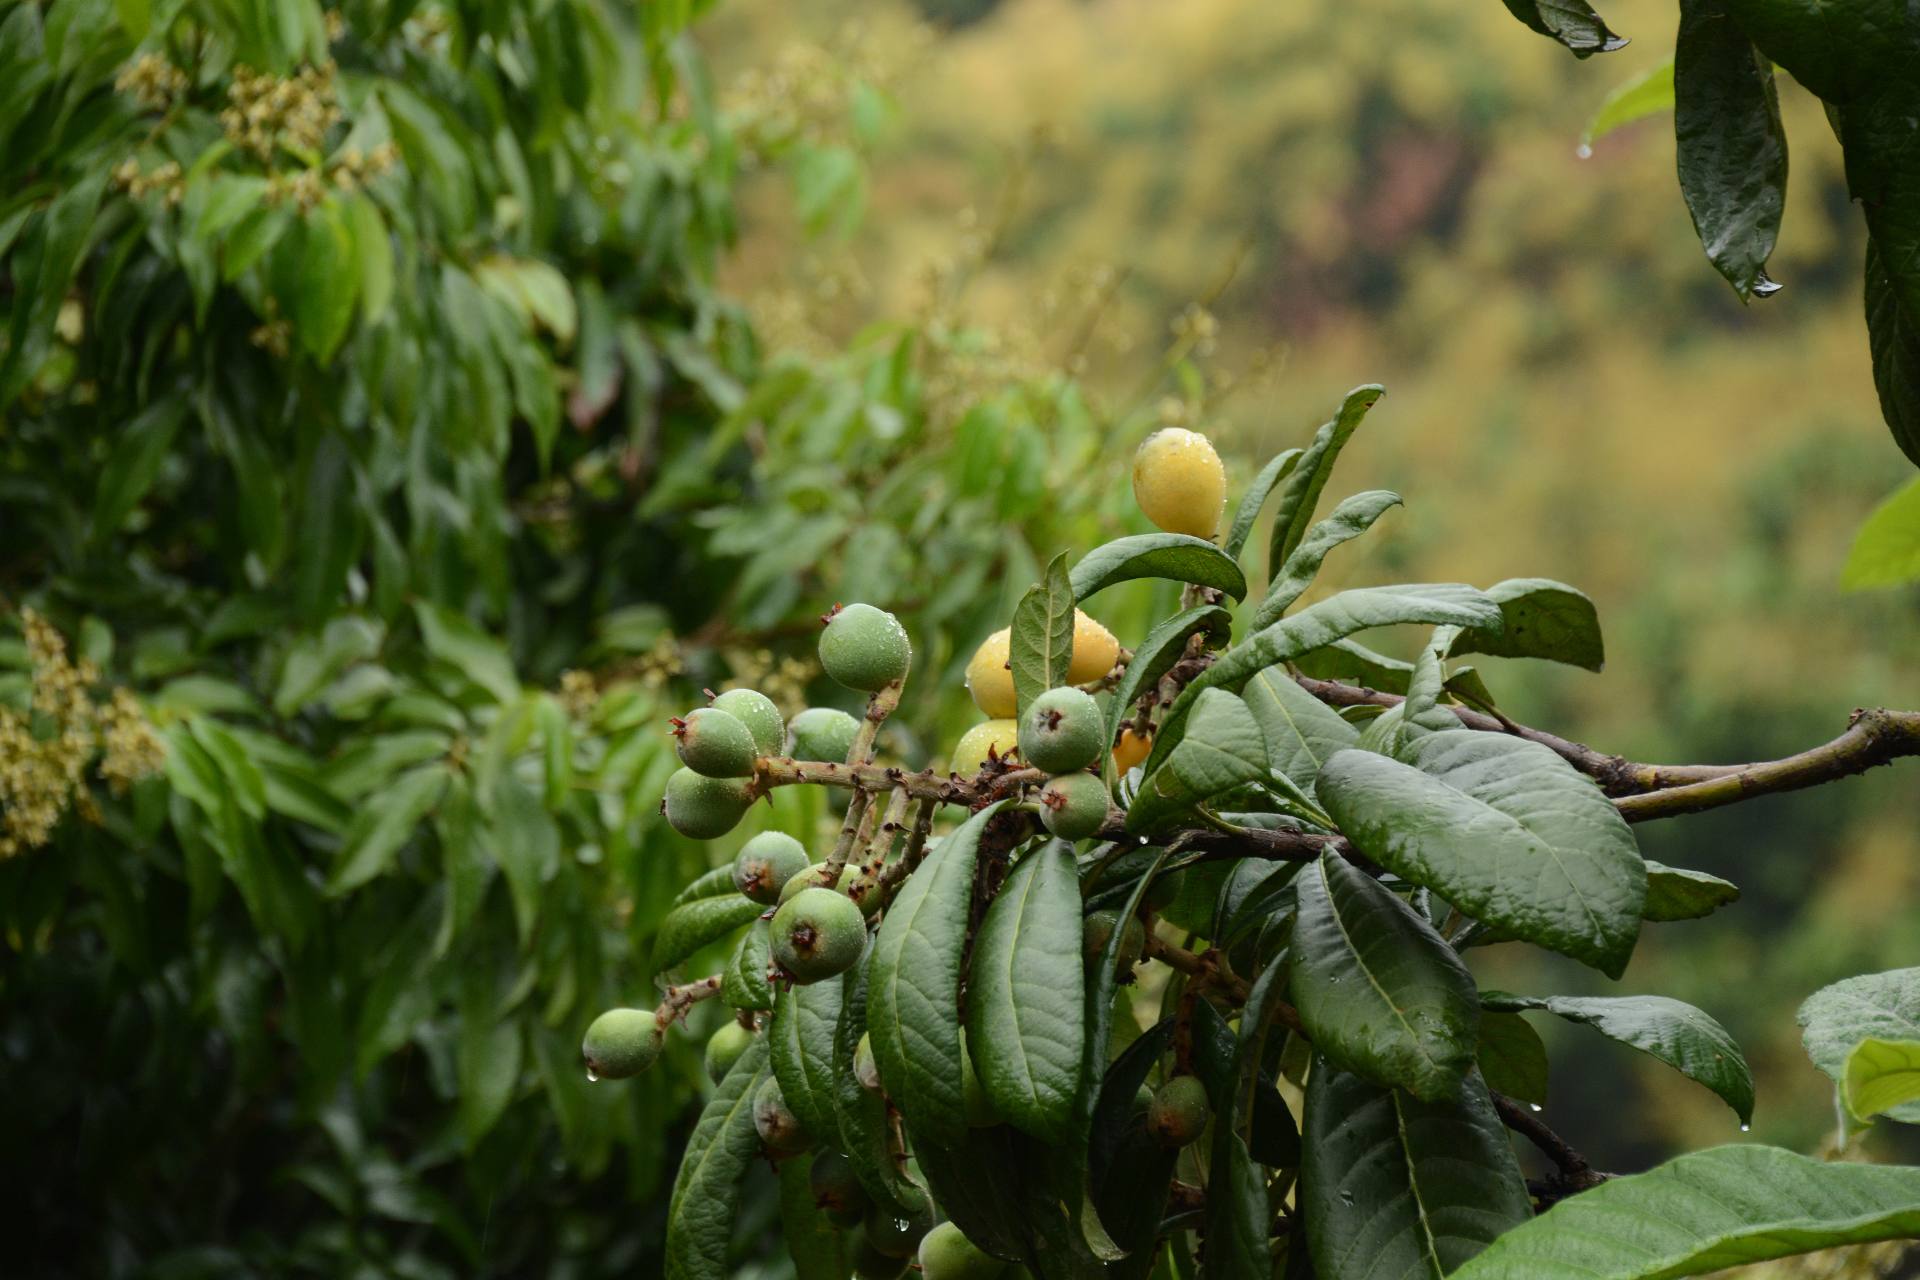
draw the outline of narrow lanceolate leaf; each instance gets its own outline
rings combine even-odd
[[[1480,1019],[1477,1061],[1482,1078],[1491,1090],[1525,1102],[1543,1105],[1547,1101],[1549,1062],[1544,1045],[1538,1034],[1521,1014],[1484,1010]]]
[[[1597,53],[1615,51],[1629,42],[1610,30],[1594,9],[1583,0],[1502,0],[1510,12],[1531,29],[1555,40],[1583,59]]]
[[[1344,859],[1329,852],[1295,880],[1298,907],[1291,950],[1291,992],[1310,1040],[1330,1061],[1377,1084],[1400,1087],[1426,1100],[1454,1096],[1475,1059],[1479,1011],[1474,981],[1451,946],[1399,897]]]
[[[1673,109],[1675,93],[1673,60],[1669,58],[1625,80],[1609,91],[1583,132],[1580,142],[1583,152],[1591,148],[1593,143],[1618,129],[1652,115]]]
[[[761,1148],[752,1116],[752,1097],[766,1075],[767,1050],[764,1038],[756,1037],[724,1078],[701,1115],[682,1160],[671,1196],[665,1242],[667,1280],[724,1280],[732,1274],[726,1255],[736,1232],[741,1178]]]
[[[1231,612],[1219,606],[1203,605],[1179,613],[1157,624],[1136,649],[1115,690],[1109,711],[1108,738],[1110,743],[1117,737],[1121,724],[1133,711],[1132,703],[1144,691],[1151,688],[1184,654],[1191,635],[1205,632],[1209,647],[1225,643],[1231,632]]]
[[[1323,424],[1286,479],[1277,502],[1269,541],[1268,580],[1279,579],[1289,558],[1305,537],[1319,499],[1340,454],[1369,410],[1385,392],[1382,387],[1368,383],[1349,392],[1333,419]]]
[[[1073,855],[1065,846],[1051,841],[1026,855],[1012,871],[993,902],[974,940],[968,989],[967,1030],[974,1066],[997,1111],[1011,1124],[1047,1141],[1060,1142],[1069,1137],[1074,1102],[1079,1088],[1084,1028],[1081,900]]]
[[[1194,704],[1183,740],[1147,775],[1127,812],[1127,830],[1144,833],[1187,813],[1216,796],[1267,777],[1269,768],[1262,732],[1245,703],[1231,693],[1212,688],[1203,692]]]
[[[838,1114],[832,1098],[835,1085],[834,1040],[841,1009],[843,984],[839,979],[786,988],[777,993],[766,1035],[771,1067],[786,1102],[808,1132],[828,1140],[839,1131]]]
[[[1285,480],[1298,462],[1304,451],[1299,448],[1290,448],[1273,457],[1260,471],[1243,495],[1224,543],[1228,556],[1238,559],[1258,520],[1260,512],[1273,489]]]
[[[1546,659],[1600,672],[1604,663],[1604,646],[1596,610],[1590,598],[1575,588],[1547,579],[1509,579],[1488,588],[1485,594],[1501,608],[1502,624],[1496,628],[1464,628],[1446,650],[1452,656],[1477,653],[1495,656]]]
[[[1263,669],[1247,682],[1240,694],[1264,735],[1270,769],[1285,775],[1301,789],[1311,793],[1322,764],[1337,751],[1355,745],[1360,731],[1299,685],[1282,665]]]
[[[1824,1162],[1770,1146],[1731,1145],[1690,1153],[1641,1174],[1618,1177],[1563,1201],[1541,1216],[1513,1230],[1455,1274],[1454,1280],[1656,1280],[1701,1274],[1820,1249],[1920,1235],[1920,1169]]]
[[[1299,1196],[1315,1271],[1320,1280],[1438,1280],[1530,1217],[1532,1206],[1505,1131],[1478,1076],[1469,1076],[1457,1099],[1424,1103],[1399,1090],[1382,1089],[1323,1060],[1316,1060],[1309,1077],[1305,1104],[1304,1159]]]
[[[1256,983],[1243,1012],[1240,1035],[1236,1036],[1209,1003],[1194,1004],[1192,1038],[1193,1069],[1206,1089],[1213,1116],[1206,1211],[1207,1273],[1210,1280],[1269,1280],[1274,1270],[1267,1236],[1270,1214],[1264,1175],[1251,1156],[1241,1121],[1251,1108],[1245,1104],[1258,1084],[1257,1064],[1266,1026],[1263,1011],[1283,984],[1281,968],[1271,965]]]
[[[1920,967],[1852,977],[1824,988],[1805,1000],[1797,1015],[1807,1053],[1816,1066],[1844,1088],[1847,1061],[1856,1045],[1869,1038],[1896,1041],[1920,1041]],[[1905,1123],[1920,1123],[1920,1100],[1897,1106],[1886,1114]]]
[[[1501,619],[1497,605],[1476,589],[1457,584],[1425,584],[1354,589],[1331,597],[1278,622],[1235,645],[1186,686],[1161,723],[1146,768],[1150,775],[1181,739],[1187,716],[1204,690],[1216,688],[1237,693],[1256,673],[1367,629],[1391,625],[1414,624],[1498,627]]]
[[[1730,15],[1725,0],[1681,0],[1674,70],[1676,140],[1680,186],[1707,257],[1743,298],[1773,291],[1764,270],[1778,235],[1787,180],[1788,156],[1771,61],[1761,55]]]
[[[150,488],[169,454],[172,442],[188,407],[184,396],[162,396],[120,428],[100,477],[93,509],[92,536],[97,542],[115,532]]]
[[[1660,996],[1600,997],[1524,997],[1490,990],[1481,995],[1485,1008],[1500,1011],[1542,1010],[1591,1027],[1610,1038],[1649,1054],[1716,1093],[1733,1108],[1743,1124],[1750,1122],[1754,1103],[1754,1087],[1751,1074],[1737,1043],[1712,1017],[1684,1002]]]
[[[1407,879],[1432,889],[1466,913],[1513,935],[1576,958],[1618,978],[1637,940],[1646,893],[1646,874],[1630,829],[1600,790],[1549,749],[1526,740],[1465,730],[1430,733],[1405,745],[1406,763],[1356,750],[1339,752],[1322,768],[1316,790],[1322,805],[1361,853]]]
[[[1645,863],[1648,881],[1647,899],[1643,911],[1643,919],[1652,922],[1668,922],[1702,918],[1740,898],[1740,888],[1731,882],[1698,870],[1670,866],[1649,860]]]
[[[1873,378],[1884,418],[1898,446],[1915,465],[1920,467],[1920,321],[1909,315],[1896,296],[1880,248],[1870,238],[1866,252],[1864,296]]]
[[[1041,582],[1029,589],[1015,607],[1010,634],[1010,663],[1018,706],[1023,708],[1041,693],[1065,682],[1071,659],[1074,624],[1074,594],[1068,582],[1064,552],[1049,564]]]
[[[1254,615],[1253,628],[1264,628],[1280,618],[1313,582],[1326,558],[1334,548],[1363,534],[1387,511],[1403,502],[1398,494],[1383,489],[1353,495],[1344,500],[1323,520],[1314,524],[1288,558]]]
[[[1920,1101],[1920,1040],[1886,1040],[1874,1038],[1862,1041],[1847,1058],[1843,1092],[1847,1107],[1856,1119],[1864,1121],[1883,1113],[1890,1114],[1904,1105]]]
[[[744,1010],[764,1010],[774,1008],[775,993],[768,977],[770,946],[767,922],[757,921],[740,939],[723,974],[722,998],[731,1007]]]
[[[378,876],[389,867],[403,845],[437,805],[446,788],[450,774],[446,764],[435,762],[409,770],[387,787],[366,800],[347,830],[328,883],[329,893],[343,894]]]
[[[662,921],[656,934],[651,959],[652,968],[657,972],[673,968],[704,947],[725,937],[763,912],[765,907],[731,890],[725,895],[695,899],[672,909]]]
[[[1004,801],[983,808],[942,840],[903,884],[878,929],[866,999],[866,1017],[876,1062],[890,1098],[910,1123],[939,1143],[956,1144],[963,1134],[961,1035],[956,1017],[962,960],[978,844],[985,829]]]
[[[1237,599],[1244,598],[1247,588],[1245,577],[1235,560],[1208,540],[1184,534],[1165,532],[1127,536],[1107,543],[1088,553],[1072,570],[1071,577],[1074,599],[1081,601],[1116,583],[1141,578],[1162,578],[1217,589]]]

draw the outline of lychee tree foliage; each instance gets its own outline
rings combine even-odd
[[[1560,1017],[1650,1055],[1712,1092],[1745,1129],[1756,1099],[1742,1051],[1707,1012],[1659,995],[1533,996],[1480,988],[1465,959],[1473,948],[1503,942],[1539,946],[1619,979],[1645,922],[1702,918],[1739,895],[1727,880],[1641,858],[1631,824],[1826,781],[1920,751],[1920,713],[1864,710],[1836,741],[1784,761],[1732,766],[1638,765],[1510,721],[1469,655],[1602,665],[1602,635],[1588,598],[1554,581],[1351,588],[1302,605],[1324,560],[1401,501],[1385,490],[1350,495],[1316,520],[1335,461],[1381,390],[1359,387],[1306,445],[1273,458],[1226,517],[1224,469],[1204,436],[1175,428],[1147,439],[1135,459],[1134,493],[1160,531],[1057,557],[968,666],[969,693],[990,719],[944,770],[892,762],[881,748],[889,718],[912,687],[912,644],[895,617],[863,603],[823,615],[819,657],[829,677],[869,697],[864,717],[786,732],[764,700],[742,690],[672,721],[681,768],[664,786],[663,816],[686,835],[713,838],[781,787],[828,787],[845,796],[845,816],[828,844],[760,836],[686,887],[660,926],[659,966],[738,932],[720,972],[669,986],[659,1006],[613,1008],[584,1029],[588,1076],[618,1079],[647,1071],[694,1004],[716,998],[735,1013],[707,1046],[714,1087],[670,1195],[667,1275],[720,1280],[740,1261],[741,1182],[762,1157],[777,1168],[786,1245],[801,1277],[994,1277],[1017,1267],[1036,1277],[1671,1277],[1822,1248],[1920,1236],[1920,1169],[1826,1162],[1746,1143],[1699,1151],[1638,1175],[1597,1171],[1540,1116],[1550,1066],[1529,1015]],[[1920,968],[1850,980],[1813,996],[1802,1011],[1808,1047],[1853,1123],[1920,1118]],[[1140,577],[1182,582],[1181,607],[1123,650],[1077,606]],[[1430,629],[1410,664],[1373,651],[1355,636],[1408,625]],[[1264,591],[1242,569],[1259,527],[1269,528]],[[1142,1031],[1127,986],[1159,990],[1158,1016]]]

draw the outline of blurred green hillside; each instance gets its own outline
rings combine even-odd
[[[1373,0],[1276,6],[1253,0],[1006,0],[998,5],[739,2],[719,13],[702,37],[738,110],[778,109],[823,146],[858,145],[867,171],[835,180],[836,208],[863,197],[865,220],[804,216],[823,165],[771,170],[749,182],[728,283],[784,339],[842,340],[879,318],[941,316],[973,335],[984,368],[1080,370],[1111,402],[1110,422],[1177,420],[1207,429],[1242,475],[1312,428],[1350,385],[1380,380],[1390,393],[1352,449],[1342,475],[1407,495],[1364,557],[1335,558],[1325,589],[1366,581],[1556,576],[1593,594],[1610,641],[1606,675],[1500,667],[1487,675],[1510,715],[1640,759],[1718,761],[1784,754],[1834,735],[1853,706],[1920,705],[1920,591],[1843,594],[1837,582],[1852,530],[1910,472],[1879,421],[1859,318],[1858,227],[1817,102],[1786,86],[1795,175],[1774,270],[1785,291],[1744,308],[1702,258],[1676,187],[1668,119],[1637,123],[1577,155],[1580,130],[1609,89],[1672,51],[1672,6],[1635,0],[1607,14],[1633,45],[1583,63],[1522,29],[1501,6]],[[1640,831],[1648,856],[1728,875],[1746,887],[1743,901],[1703,924],[1654,926],[1622,986],[1696,1001],[1739,1035],[1762,1080],[1755,1136],[1811,1149],[1830,1127],[1830,1090],[1801,1054],[1792,1010],[1815,987],[1848,973],[1915,963],[1920,950],[1920,788],[1891,773]],[[1636,1168],[1665,1153],[1617,1115],[1582,1106],[1607,1075],[1630,1079],[1666,1150],[1730,1136],[1712,1100],[1575,1031],[1557,1043],[1553,1111],[1602,1164]],[[880,85],[842,136],[808,113],[820,81],[838,73]],[[1494,949],[1475,966],[1520,991],[1594,979],[1519,967]],[[1083,458],[1054,456],[1050,482],[1083,482]],[[1162,351],[1213,350],[1205,378]]]

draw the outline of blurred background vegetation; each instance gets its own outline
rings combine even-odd
[[[1670,51],[1671,5],[1627,2],[1607,16],[1635,45],[1580,64],[1490,3],[1041,0],[647,5],[645,23],[598,1],[247,10],[60,0],[0,16],[0,246],[12,313],[0,375],[0,602],[13,629],[34,609],[94,671],[61,664],[23,629],[0,640],[0,700],[38,738],[79,723],[118,769],[115,729],[165,742],[167,767],[121,793],[96,773],[60,792],[49,842],[0,862],[0,1044],[5,1224],[31,1275],[650,1274],[666,1185],[703,1083],[696,1036],[643,1082],[588,1087],[573,1049],[594,1012],[654,991],[653,928],[674,891],[765,824],[812,836],[828,816],[792,789],[712,847],[681,840],[652,811],[672,759],[662,721],[712,688],[754,683],[792,712],[812,700],[851,705],[812,669],[814,616],[839,599],[896,608],[916,640],[916,677],[889,745],[912,764],[936,759],[974,717],[958,671],[1051,554],[1143,527],[1123,480],[1134,443],[1161,421],[1208,430],[1240,477],[1308,433],[1356,382],[1388,385],[1342,474],[1409,500],[1322,583],[1551,575],[1592,593],[1611,642],[1606,674],[1483,665],[1511,715],[1643,760],[1732,760],[1782,754],[1836,734],[1854,705],[1920,706],[1920,591],[1840,592],[1850,531],[1908,472],[1878,418],[1858,316],[1856,224],[1812,100],[1787,89],[1797,169],[1771,301],[1742,308],[1701,257],[1673,184],[1671,133],[1653,120],[1574,151],[1605,90]],[[1894,771],[1640,831],[1648,855],[1738,880],[1745,899],[1706,922],[1651,927],[1622,987],[1693,1000],[1740,1037],[1761,1078],[1755,1137],[1813,1150],[1830,1129],[1830,1090],[1799,1050],[1794,1005],[1835,977],[1911,963],[1920,925],[1920,786]],[[1574,1030],[1555,1042],[1554,1119],[1602,1165],[1628,1169],[1730,1134],[1717,1102]],[[219,113],[250,93],[241,63],[317,93],[320,132],[258,153]],[[1489,950],[1474,963],[1515,991],[1570,990],[1593,979]],[[1147,583],[1104,594],[1098,614],[1128,644],[1171,599]],[[108,711],[54,698],[78,678]],[[335,58],[338,88],[300,73]],[[705,973],[725,942],[675,966]]]

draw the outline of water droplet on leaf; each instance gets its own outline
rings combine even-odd
[[[1593,148],[1588,143],[1580,143],[1576,150],[1576,157],[1583,160],[1592,158],[1593,152]]]
[[[1742,1123],[1739,1127],[1740,1132],[1746,1133],[1751,1131],[1751,1125],[1748,1123]]]
[[[1529,1106],[1533,1112],[1538,1113],[1543,1111],[1542,1105],[1537,1103],[1530,1103]]]

